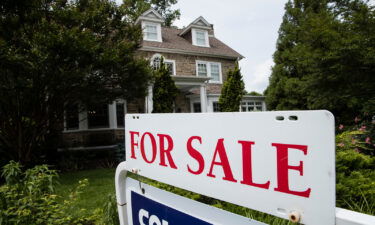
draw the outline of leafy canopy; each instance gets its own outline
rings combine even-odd
[[[169,27],[172,25],[173,21],[180,18],[180,10],[178,9],[171,9],[172,6],[177,3],[177,0],[123,0],[123,4],[122,6],[133,21],[134,21],[144,12],[151,8],[155,9],[164,19],[165,21],[165,26]]]
[[[5,157],[20,160],[24,163],[32,160],[38,151],[45,149],[48,142],[55,148],[57,135],[62,129],[64,108],[77,103],[85,104],[110,102],[117,98],[131,99],[144,96],[150,73],[146,60],[135,58],[135,52],[140,46],[142,35],[140,28],[127,20],[125,11],[109,0],[46,1],[42,0],[26,0],[16,1],[6,0],[0,2],[0,97],[0,154]]]
[[[320,1],[306,0],[291,0],[286,4],[283,21],[280,27],[276,51],[274,55],[275,66],[273,67],[269,85],[265,93],[267,104],[270,109],[284,110],[299,109],[327,109],[333,112],[338,119],[345,122],[351,120],[357,115],[364,113],[371,113],[375,112],[375,59],[375,12],[373,7],[363,0],[324,0]]]

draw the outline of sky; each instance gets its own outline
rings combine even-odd
[[[262,93],[268,85],[268,78],[271,73],[271,68],[273,64],[273,60],[272,56],[276,48],[276,42],[278,35],[278,30],[284,14],[284,6],[287,0],[179,0],[174,7],[180,9],[181,13],[180,19],[173,24],[179,27],[187,26],[198,17],[202,16],[210,23],[214,25],[215,36],[220,40],[238,52],[245,57],[240,62],[241,71],[245,82],[245,87],[247,91],[256,91]]]

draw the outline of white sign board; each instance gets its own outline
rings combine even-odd
[[[199,202],[168,192],[156,188],[139,182],[131,178],[126,178],[126,193],[127,205],[128,225],[193,225],[221,225],[265,225],[264,223],[258,222],[251,219],[228,212],[211,206],[208,206]]]
[[[281,112],[222,113],[176,114],[134,114],[126,116],[126,129],[125,133],[126,153],[126,169],[130,171],[137,171],[141,175],[181,188],[287,219],[291,213],[301,217],[300,222],[306,224],[318,224],[333,225],[335,221],[335,158],[334,119],[331,113],[327,111],[283,111]]]

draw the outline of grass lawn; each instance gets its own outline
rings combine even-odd
[[[89,186],[86,186],[81,196],[78,200],[77,204],[77,208],[80,209],[84,208],[87,209],[87,212],[92,212],[94,209],[103,207],[104,203],[108,200],[108,194],[115,194],[114,178],[115,176],[115,169],[96,169],[94,170],[90,170],[74,172],[64,173],[60,174],[59,180],[60,184],[57,187],[57,194],[64,198],[68,196],[73,189],[78,185],[78,181],[87,178],[89,182]]]
[[[90,170],[66,173],[60,174],[60,178],[59,180],[60,184],[57,189],[57,194],[63,197],[67,197],[71,191],[78,185],[78,181],[86,178],[89,180],[89,184],[85,189],[77,203],[77,206],[72,213],[83,213],[79,210],[85,208],[88,215],[91,213],[97,208],[102,208],[105,203],[109,201],[108,195],[115,193],[114,181],[115,169],[97,169],[93,170]],[[215,206],[229,211],[273,225],[287,225],[292,224],[287,221],[279,218],[262,213],[253,211],[245,208],[228,203],[217,201],[216,202]],[[187,197],[192,198],[192,196],[197,196],[189,192],[144,178],[143,181],[149,184],[153,184],[159,188],[168,190],[177,194]],[[204,200],[205,198],[199,195],[198,201]],[[128,175],[132,177],[132,173]]]

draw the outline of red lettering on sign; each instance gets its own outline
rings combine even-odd
[[[220,139],[218,139],[218,140],[213,158],[211,164],[209,174],[208,172],[207,176],[212,177],[217,177],[212,173],[213,167],[214,165],[218,165],[222,166],[224,173],[225,177],[224,175],[223,180],[225,180],[233,182],[237,182],[238,181],[234,179],[229,162],[227,156],[226,151],[224,145],[224,139],[222,138]],[[217,153],[219,155],[220,161],[217,162],[215,161]]]
[[[294,149],[302,151],[306,156],[307,154],[307,146],[303,145],[297,145],[285,144],[273,143],[272,146],[276,147],[277,155],[277,175],[278,187],[274,189],[276,191],[290,194],[308,198],[310,196],[311,188],[306,189],[308,190],[302,191],[296,191],[290,190],[289,183],[289,176],[288,171],[291,170],[295,170],[299,171],[300,175],[303,176],[303,164],[302,160],[298,166],[292,166],[288,164],[288,153],[289,149]]]
[[[154,136],[149,132],[147,132],[143,134],[141,138],[141,145],[140,147],[142,156],[145,162],[150,163],[150,164],[154,162],[156,157],[157,149],[156,142]],[[151,160],[148,160],[145,152],[144,142],[146,135],[150,137],[149,138],[151,142],[152,148],[151,147],[152,153],[152,155]]]
[[[198,169],[195,171],[191,169],[189,165],[187,165],[188,171],[193,174],[196,175],[198,175],[202,173],[204,169],[205,164],[204,159],[200,152],[193,148],[192,145],[192,141],[194,140],[198,140],[200,144],[202,144],[202,140],[201,137],[197,136],[193,136],[189,138],[187,142],[187,150],[191,157],[192,156],[198,163]]]
[[[165,161],[165,158],[167,158],[171,168],[177,169],[176,165],[175,164],[171,155],[171,151],[172,151],[174,146],[173,141],[173,140],[171,137],[171,136],[164,134],[158,134],[159,139],[160,151],[160,163],[159,165],[163,166],[168,167]],[[169,146],[166,149],[165,145],[165,138]]]
[[[269,189],[270,181],[265,182],[267,183],[261,184],[255,183],[253,182],[252,171],[252,145],[256,143],[248,141],[241,141],[241,140],[237,142],[242,145],[242,156],[243,176],[243,180],[239,183],[261,188],[268,189]]]
[[[138,142],[136,143],[134,139],[134,137],[136,134],[139,138],[139,132],[129,131],[130,135],[130,140],[131,138],[130,144],[131,142],[130,146],[131,144],[131,158],[132,158],[136,159],[135,154],[135,147],[138,147]]]

